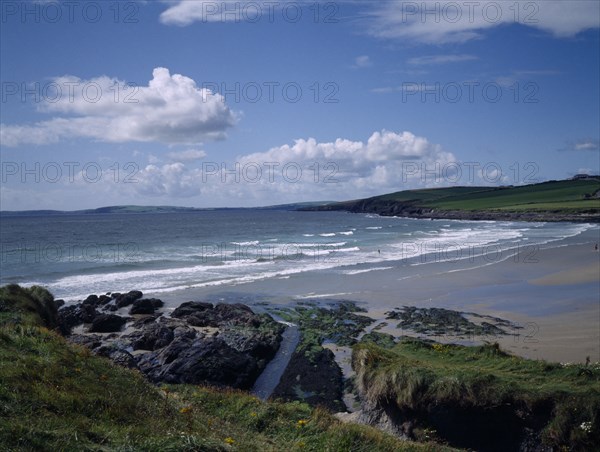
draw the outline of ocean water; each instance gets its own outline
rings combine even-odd
[[[539,246],[550,247],[566,238],[575,237],[596,226],[588,224],[422,220],[340,212],[301,212],[254,210],[224,210],[169,214],[114,214],[14,217],[3,216],[0,221],[1,270],[0,284],[15,283],[24,285],[39,284],[48,287],[56,297],[71,300],[81,299],[91,293],[120,292],[136,289],[168,297],[169,293],[208,287],[227,289],[256,281],[283,280],[299,274],[315,274],[323,278],[334,278],[338,275],[354,275],[391,269],[400,266],[420,266],[442,261],[461,262],[470,267],[489,265],[504,259],[533,259]]]

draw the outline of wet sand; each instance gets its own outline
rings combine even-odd
[[[283,279],[271,279],[228,287],[212,287],[176,292],[164,298],[173,306],[192,299],[212,301],[234,301],[255,305],[263,303],[283,305],[296,303],[301,300],[326,301],[332,299],[354,300],[368,310],[367,314],[374,319],[373,327],[385,320],[385,312],[401,306],[439,307],[499,317],[523,326],[520,336],[500,336],[492,338],[474,338],[473,344],[486,340],[498,341],[505,349],[520,356],[564,362],[585,362],[587,355],[593,362],[600,361],[600,252],[594,250],[594,245],[600,241],[600,231],[597,227],[578,236],[538,247],[524,247],[509,253],[482,256],[472,259],[445,261],[428,258],[427,262],[385,262],[389,269],[364,272],[350,275],[341,270],[302,273]],[[382,331],[397,335],[410,333],[397,329],[394,321],[386,321],[388,325]],[[468,343],[452,337],[442,337],[441,341]]]

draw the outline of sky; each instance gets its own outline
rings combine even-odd
[[[581,173],[600,174],[600,2],[595,1],[276,1],[1,1],[0,210],[56,209],[69,210],[115,205],[170,205],[196,207],[247,207],[299,202],[347,200],[413,188],[464,185],[518,185],[565,178]]]

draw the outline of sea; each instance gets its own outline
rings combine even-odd
[[[1,251],[0,284],[43,285],[57,297],[69,301],[82,299],[91,294],[137,290],[168,298],[170,293],[184,293],[203,288],[230,290],[258,282],[277,281],[279,287],[285,288],[286,280],[302,275],[313,275],[312,280],[334,281],[338,278],[400,268],[417,267],[445,261],[459,263],[465,268],[489,265],[505,259],[534,259],[539,247],[561,247],[565,239],[576,238],[587,231],[599,229],[597,225],[581,223],[538,223],[486,221],[428,220],[339,212],[310,212],[243,209],[175,213],[95,214],[32,216],[2,216],[0,220],[0,243]]]

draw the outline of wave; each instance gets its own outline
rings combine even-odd
[[[231,243],[234,245],[243,246],[255,246],[259,244],[261,242],[257,240],[253,240],[255,241],[236,242],[232,241]]]
[[[319,236],[326,237],[332,237],[336,235],[336,233],[322,233],[318,235],[321,235]]]
[[[395,267],[391,267],[387,266],[389,267],[375,267],[366,269],[354,270],[347,270],[341,272],[344,274],[349,275],[353,275],[375,271],[379,271],[392,269]]]

